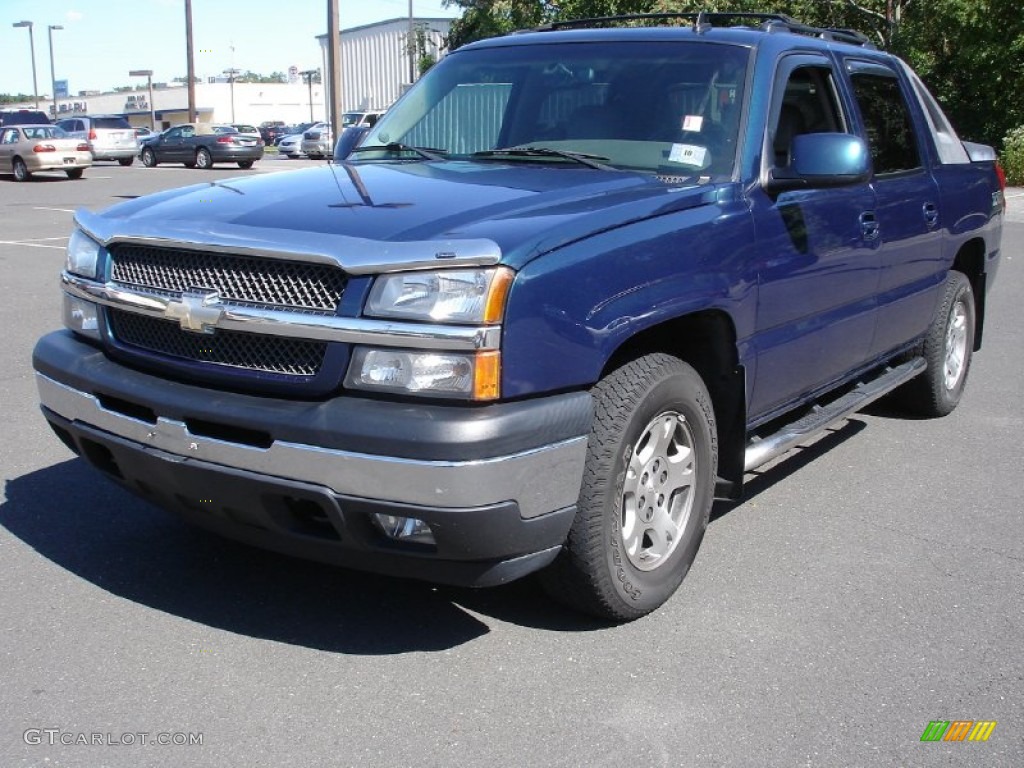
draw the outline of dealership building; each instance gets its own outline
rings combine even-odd
[[[343,111],[385,109],[403,93],[415,75],[416,52],[410,55],[410,30],[424,52],[441,59],[447,51],[444,45],[452,20],[447,18],[397,18],[341,30],[341,104]],[[204,122],[257,124],[271,120],[281,120],[289,124],[327,119],[326,90],[320,83],[307,83],[299,74],[297,67],[291,67],[286,83],[232,83],[222,74],[195,85],[197,119]],[[124,115],[134,126],[149,126],[152,120],[158,130],[188,120],[188,93],[184,84],[153,83],[152,99],[146,83],[141,82],[135,90],[116,92],[81,91],[77,96],[59,97],[56,112],[51,100],[40,99],[40,108],[48,111],[55,120],[78,115],[99,114]],[[326,72],[328,35],[318,36],[321,50],[321,71]]]

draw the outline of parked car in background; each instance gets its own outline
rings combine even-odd
[[[289,126],[283,121],[265,121],[259,125],[259,133],[267,146],[275,145],[279,139],[291,132]]]
[[[352,126],[358,126],[373,127],[377,121],[384,113],[383,111],[355,111],[344,113],[342,117],[342,129]]]
[[[301,152],[311,159],[321,159],[330,152],[333,146],[333,138],[330,125],[326,123],[317,123],[302,134]]]
[[[49,125],[51,122],[46,113],[40,110],[26,109],[5,109],[0,111],[0,127],[17,124],[38,124]]]
[[[60,128],[50,125],[29,124],[25,125],[10,125],[0,128],[0,173],[11,173],[16,181],[28,181],[33,173],[44,171],[63,171],[69,179],[81,178],[85,169],[92,164],[92,156],[88,144],[82,140],[69,138]]]
[[[231,124],[231,127],[235,129],[240,134],[250,136],[258,137],[262,139],[261,133],[257,127],[249,124]]]
[[[279,153],[293,159],[301,157],[303,153],[301,145],[305,131],[312,127],[315,123],[304,123],[289,128],[289,133],[281,137],[278,141],[277,145]]]
[[[208,123],[186,123],[171,128],[154,138],[147,140],[141,148],[140,156],[146,167],[154,167],[162,162],[181,162],[187,167],[212,168],[216,162],[233,162],[243,169],[251,168],[255,161],[262,158],[264,150],[263,140],[258,137],[243,135],[228,126],[214,126]]]
[[[137,140],[141,141],[143,138],[154,135],[155,132],[149,127],[141,126],[135,126],[134,129],[136,136]]]
[[[139,146],[135,130],[125,118],[117,115],[91,115],[62,119],[56,124],[72,138],[87,140],[94,160],[116,160],[123,166],[131,166],[139,150]]]

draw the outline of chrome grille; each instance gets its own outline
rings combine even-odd
[[[143,350],[186,360],[210,363],[244,369],[299,376],[315,376],[322,366],[327,346],[325,342],[220,330],[213,334],[201,334],[183,331],[177,322],[160,319],[114,309],[110,309],[108,316],[114,338],[123,344]]]
[[[340,268],[307,262],[125,244],[111,245],[113,281],[121,286],[147,289],[178,296],[184,291],[202,289],[217,291],[224,302],[330,314],[336,310],[346,284],[345,274]]]

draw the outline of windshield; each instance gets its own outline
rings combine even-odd
[[[523,45],[454,52],[435,67],[375,126],[361,146],[359,161],[374,161],[407,147],[421,147],[444,153],[448,159],[469,159],[480,162],[571,162],[566,153],[580,153],[614,167],[674,175],[732,175],[748,50],[737,46],[698,42],[637,41],[592,43]],[[556,151],[503,153],[511,148]]]

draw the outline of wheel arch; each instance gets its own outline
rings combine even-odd
[[[735,324],[728,312],[711,309],[674,318],[644,329],[624,340],[607,360],[601,373],[602,377],[633,360],[656,351],[675,355],[694,368],[708,389],[715,412],[719,456],[717,496],[736,499],[742,491],[745,442],[746,406],[745,370],[739,362]]]
[[[969,280],[974,294],[976,311],[975,326],[975,335],[973,348],[976,352],[981,348],[985,314],[986,300],[986,278],[984,269],[986,249],[984,240],[980,237],[975,237],[964,243],[957,252],[951,269],[963,273]]]

